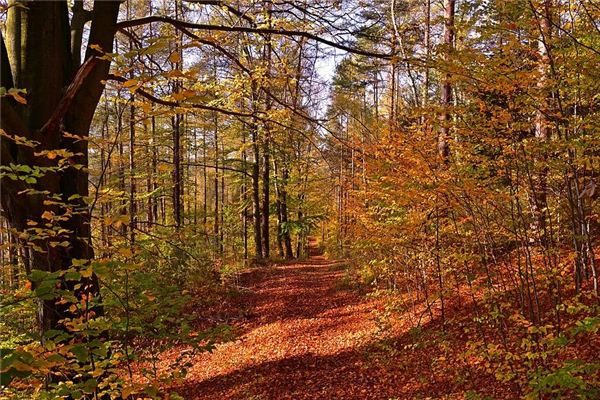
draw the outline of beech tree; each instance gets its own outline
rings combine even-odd
[[[90,260],[93,256],[90,233],[90,221],[85,198],[88,194],[87,156],[87,137],[95,110],[103,90],[103,81],[107,79],[111,60],[102,57],[112,51],[120,1],[97,1],[92,11],[86,11],[78,0],[70,23],[67,2],[13,2],[9,5],[6,26],[6,39],[2,43],[2,86],[9,91],[24,90],[25,97],[2,97],[2,166],[27,165],[41,173],[40,179],[11,181],[3,176],[1,201],[3,214],[13,228],[19,232],[59,220],[60,233],[53,237],[43,236],[32,240],[31,264],[34,269],[52,272],[71,267],[73,259]],[[39,315],[42,330],[56,328],[59,320],[68,316],[67,310],[55,304],[55,299],[44,300]],[[82,65],[80,59],[83,28],[86,21],[91,22],[88,43]],[[99,285],[93,277],[82,282],[83,290],[97,295]],[[22,139],[27,145],[19,144]]]

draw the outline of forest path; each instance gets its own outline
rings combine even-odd
[[[392,389],[398,395],[398,387],[389,381],[394,378],[379,367],[374,367],[366,355],[365,347],[371,341],[376,330],[373,313],[377,303],[353,291],[342,288],[341,282],[344,274],[343,263],[316,255],[315,242],[311,241],[311,258],[297,263],[276,265],[263,274],[248,284],[248,292],[243,297],[244,321],[233,324],[242,335],[235,341],[221,344],[211,353],[203,354],[196,359],[183,387],[177,390],[187,399],[390,399]]]

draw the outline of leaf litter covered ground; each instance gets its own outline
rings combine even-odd
[[[366,347],[376,328],[372,316],[376,303],[372,300],[366,300],[353,292],[339,289],[342,272],[331,262],[318,256],[304,263],[275,266],[260,281],[253,283],[243,301],[247,308],[244,312],[247,319],[236,328],[244,332],[238,340],[220,345],[213,353],[201,355],[196,361],[181,392],[187,398],[209,399],[284,398],[374,398],[367,392],[375,386],[388,386],[385,377],[367,373],[368,368],[359,349]]]
[[[321,256],[313,256],[308,260],[292,264],[283,264],[253,271],[243,276],[242,283],[246,288],[234,306],[222,304],[216,314],[223,320],[233,325],[238,335],[237,340],[219,344],[213,352],[196,355],[185,381],[172,389],[187,399],[400,399],[427,398],[464,398],[464,390],[485,386],[491,377],[468,373],[469,366],[452,357],[465,349],[459,333],[453,340],[453,350],[445,347],[435,340],[429,342],[419,335],[418,342],[422,344],[415,348],[416,337],[407,333],[408,327],[395,326],[394,337],[383,340],[377,320],[384,310],[385,300],[362,295],[342,285],[345,272],[343,263],[326,259]],[[176,354],[168,353],[164,358],[174,358]]]

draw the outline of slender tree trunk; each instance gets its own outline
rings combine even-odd
[[[127,191],[126,182],[124,145],[123,142],[123,109],[119,110],[117,110],[118,114],[117,121],[117,136],[119,139],[118,149],[119,155],[118,174],[119,182],[119,192],[121,193],[120,208],[121,219],[122,217],[125,221],[128,213],[127,210],[128,204],[126,196]],[[123,223],[120,227],[120,235],[127,239],[127,225]],[[119,107],[115,101],[115,105],[118,109]]]
[[[219,251],[222,255],[224,251],[225,238],[224,234],[225,232],[224,217],[225,213],[224,212],[226,196],[225,175],[225,170],[223,169],[225,157],[225,153],[223,137],[221,134],[221,171],[220,175],[221,185],[221,190],[220,213],[220,221],[219,244]]]
[[[242,206],[242,238],[243,244],[244,262],[244,266],[248,259],[248,222],[247,199],[247,193],[248,189],[247,184],[247,165],[246,142],[246,134],[244,130],[242,133],[242,169],[244,172],[242,178],[241,194]]]
[[[260,152],[258,142],[257,144],[258,138],[257,126],[254,122],[251,127],[251,131],[253,154],[252,177],[252,192],[253,204],[254,226],[255,255],[258,260],[262,259],[264,255],[263,252],[261,228],[260,192],[259,174],[260,170],[259,159],[260,161]]]
[[[213,232],[215,243],[215,247],[220,250],[220,238],[219,233],[220,227],[219,188],[219,143],[218,120],[217,113],[213,113],[213,120],[214,128],[213,126],[215,148],[214,161],[214,211]]]
[[[150,142],[151,146],[152,161],[152,169],[151,176],[152,188],[152,192],[155,193],[158,189],[158,151],[157,146],[155,142],[156,132],[156,120],[154,114],[151,119],[151,132],[152,138]],[[153,195],[149,197],[150,205],[149,215],[152,222],[158,222],[158,203],[157,199],[153,199]]]
[[[171,118],[173,149],[173,170],[172,174],[173,184],[172,200],[173,204],[173,217],[176,229],[180,228],[182,224],[181,195],[181,162],[180,158],[181,154],[181,148],[180,144],[181,134],[181,114],[177,114],[171,117]]]
[[[130,177],[129,200],[129,216],[130,240],[131,244],[135,244],[135,237],[137,220],[136,192],[135,165],[135,115],[134,96],[132,95],[130,99],[129,132],[129,173]]]
[[[262,245],[262,253],[264,258],[269,258],[270,248],[270,242],[269,238],[270,232],[269,220],[270,214],[270,153],[269,149],[270,145],[270,140],[266,137],[263,146],[262,173],[262,188],[263,192],[262,201],[261,221]]]
[[[443,110],[441,118],[441,127],[438,139],[438,150],[440,157],[445,164],[449,161],[450,152],[449,147],[451,118],[449,108],[452,104],[452,93],[451,74],[447,72],[443,76],[443,80],[441,90],[441,103]],[[445,59],[449,61],[452,53],[454,40],[454,27],[455,5],[455,0],[444,0],[444,33],[443,42],[446,48]]]
[[[207,155],[207,150],[206,131],[203,130],[203,170],[202,168],[203,174],[203,232],[207,233],[207,225],[208,203],[208,185],[207,164],[208,160]]]
[[[194,231],[197,232],[197,228],[198,222],[197,218],[198,194],[198,180],[197,165],[193,169],[194,188],[193,191],[193,204],[194,202],[193,211],[193,215]],[[198,151],[197,134],[197,130],[193,130],[193,138],[194,136],[193,142],[194,160],[194,164],[198,164]]]
[[[287,197],[287,192],[286,188],[289,177],[289,171],[287,167],[283,167],[282,177],[281,200],[281,221],[282,225],[286,227],[282,235],[285,248],[285,259],[292,259],[294,258],[291,239],[289,227],[287,227],[289,220],[288,216]]]
[[[101,242],[104,247],[108,247],[108,242],[107,227],[105,222],[105,218],[108,212],[108,206],[105,201],[102,201],[100,207],[100,218]],[[107,176],[109,173],[110,159],[107,163],[107,156],[103,145],[100,150],[100,159],[101,167],[104,171],[100,179],[98,188],[101,188],[105,187],[107,180]],[[104,114],[105,112],[101,133],[101,142],[103,143],[110,136],[109,131],[109,120],[108,103],[105,99],[104,104]]]
[[[537,49],[539,57],[538,69],[540,73],[540,77],[537,83],[537,87],[542,95],[536,112],[534,129],[536,138],[542,142],[549,142],[551,134],[551,123],[546,116],[550,111],[552,94],[548,87],[550,63],[550,43],[552,36],[551,20],[552,16],[553,0],[543,0],[542,5],[543,9],[538,11],[539,15],[538,21],[539,33],[539,38],[537,42]],[[536,161],[540,165],[536,169],[536,176],[533,177],[532,188],[533,195],[531,205],[535,221],[532,229],[539,238],[542,245],[546,245],[548,240],[547,233],[547,182],[548,168],[547,164],[548,156],[544,149]],[[581,282],[581,271],[576,268],[575,273],[575,279],[578,290]]]
[[[262,187],[263,191],[262,202],[261,222],[262,238],[262,252],[264,257],[268,259],[270,255],[270,226],[269,222],[270,216],[270,157],[271,135],[269,123],[264,122],[265,133],[262,145],[263,151],[262,158]],[[267,73],[267,85],[270,85],[271,55],[272,50],[270,40],[270,36],[268,36],[265,54]],[[271,109],[271,101],[269,96],[265,96],[265,111],[268,115]],[[269,24],[271,23],[270,14],[271,3],[269,1]]]
[[[183,225],[183,205],[182,196],[183,198],[182,181],[181,154],[182,150],[181,147],[182,129],[181,127],[183,118],[182,114],[176,113],[171,119],[173,134],[173,217],[177,230]],[[178,41],[175,51],[179,56],[176,62],[171,66],[177,70],[182,70],[182,46],[183,34],[178,31]],[[175,1],[175,13],[176,19],[180,17],[182,13],[180,1]],[[173,91],[178,93],[181,89],[181,83],[178,81],[173,84]]]
[[[427,106],[429,99],[430,73],[430,69],[429,65],[430,61],[431,45],[431,0],[425,0],[425,18],[426,22],[424,43],[425,41],[425,67],[423,83],[422,103],[421,105],[424,111]],[[424,124],[426,120],[426,116],[424,114],[422,118],[422,123]]]
[[[278,173],[278,165],[276,161],[277,160],[273,160],[274,180],[274,185],[276,197],[276,207],[278,223],[277,226],[277,241],[278,253],[281,259],[284,257],[283,238],[283,233],[282,226],[283,228],[282,213],[281,196],[280,185],[278,181],[280,180]]]

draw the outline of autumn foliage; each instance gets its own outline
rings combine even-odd
[[[15,2],[1,5],[1,165],[0,398],[137,398],[306,398],[391,399],[408,398],[525,399],[598,398],[600,340],[598,180],[600,141],[600,7],[589,1],[534,0],[484,1],[449,0],[333,1],[63,1]]]

